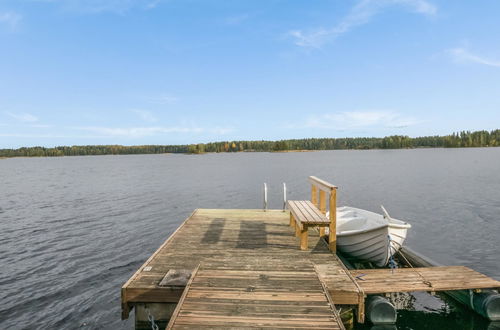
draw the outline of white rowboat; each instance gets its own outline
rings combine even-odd
[[[340,251],[348,256],[353,257],[359,260],[372,262],[379,267],[383,267],[387,265],[391,256],[395,254],[403,244],[406,237],[407,231],[412,225],[403,221],[391,218],[382,206],[385,216],[380,214],[361,209],[345,206],[337,208],[337,246]]]

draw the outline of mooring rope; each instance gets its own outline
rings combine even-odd
[[[399,245],[398,253],[404,258],[406,262],[410,267],[415,272],[421,277],[423,283],[430,287],[433,287],[431,282],[429,281],[416,269],[415,268],[405,256],[401,249],[402,247],[399,243],[395,241],[390,239],[390,235],[389,238],[390,242],[394,242],[395,244]]]
[[[392,240],[390,235],[388,235],[389,245],[389,266],[391,269],[391,273],[394,273],[394,269],[398,268],[397,267],[397,265],[394,259],[394,257],[392,253],[391,252],[391,244]]]

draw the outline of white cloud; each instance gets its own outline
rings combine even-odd
[[[303,47],[320,48],[326,41],[334,39],[356,27],[369,23],[372,17],[376,15],[386,8],[394,6],[401,6],[413,12],[429,16],[435,15],[437,11],[437,7],[426,0],[360,0],[358,4],[351,9],[350,13],[341,20],[338,24],[331,28],[326,29],[322,28],[311,31],[304,32],[303,30],[292,30],[288,32],[288,35],[295,39],[295,45]]]
[[[18,25],[22,18],[22,16],[14,12],[0,12],[0,23],[7,25],[10,29],[15,29]]]
[[[146,122],[156,122],[159,120],[150,112],[145,110],[135,109],[134,110],[130,110],[140,116],[140,118]]]
[[[37,117],[33,115],[28,113],[24,113],[18,114],[9,112],[5,112],[7,115],[19,121],[24,122],[34,122],[38,121],[38,119]]]
[[[123,128],[101,127],[79,127],[78,129],[84,130],[107,136],[115,136],[138,137],[149,136],[164,133],[199,133],[203,130],[199,128],[177,127],[141,127]]]
[[[239,14],[241,15],[237,15],[226,17],[224,21],[226,25],[238,25],[242,23],[250,18],[250,15],[248,14]]]
[[[177,133],[196,134],[205,133],[209,133],[221,135],[227,134],[233,130],[232,128],[217,127],[208,129],[195,126],[185,126],[162,127],[158,126],[154,127],[136,127],[126,128],[104,127],[93,127],[76,127],[75,129],[83,130],[106,136],[138,137],[150,136],[162,134]]]
[[[334,129],[340,130],[362,128],[378,127],[401,128],[414,125],[421,122],[412,117],[406,117],[391,111],[353,111],[351,112],[340,112],[315,116],[309,118],[306,122],[305,126],[309,128]]]
[[[156,8],[163,0],[37,0],[35,1],[54,4],[60,7],[64,10],[88,14],[96,14],[108,12],[119,14],[123,14],[134,8],[140,8],[138,9],[148,10]]]
[[[500,60],[494,60],[483,57],[476,54],[471,53],[471,52],[464,48],[454,48],[447,51],[457,63],[470,62],[496,67],[500,67]]]
[[[0,137],[7,137],[28,138],[102,138],[102,137],[83,135],[72,135],[50,134],[39,134],[19,133],[0,133]]]
[[[153,97],[149,98],[149,102],[155,104],[159,104],[163,105],[168,104],[172,104],[180,100],[179,99],[179,98],[175,96],[169,94],[165,94],[157,97]]]
[[[228,127],[214,127],[216,128],[209,129],[208,132],[213,134],[220,135],[225,135],[234,131],[234,128]]]
[[[162,1],[163,0],[153,0],[149,1],[146,5],[146,9],[153,9],[157,7]]]

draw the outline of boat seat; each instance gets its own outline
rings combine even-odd
[[[329,226],[330,222],[329,218],[324,214],[310,201],[288,201],[288,207],[290,211],[290,225],[295,228],[295,232],[296,236],[300,236],[300,246],[301,250],[307,250],[308,246],[308,228],[313,227],[325,228]],[[324,229],[320,231],[320,235],[324,234]]]

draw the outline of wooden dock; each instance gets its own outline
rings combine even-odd
[[[289,224],[289,213],[275,210],[219,210],[197,209],[178,229],[130,279],[122,288],[122,316],[127,319],[130,308],[139,303],[178,303],[184,291],[184,286],[162,287],[158,285],[170,269],[193,270],[200,266],[199,275],[194,278],[194,289],[197,293],[203,283],[212,290],[229,295],[247,296],[253,304],[272,303],[286,315],[287,300],[297,298],[295,307],[287,311],[293,315],[299,310],[315,312],[318,308],[307,309],[307,301],[302,301],[300,297],[310,295],[314,297],[313,304],[322,304],[321,313],[325,312],[328,305],[320,280],[325,279],[324,285],[335,289],[328,292],[333,300],[345,304],[357,305],[363,295],[359,288],[337,256],[330,252],[327,243],[316,234],[310,236],[310,249],[306,251],[300,250],[298,240]],[[333,312],[330,309],[329,316],[338,323]],[[240,307],[244,300],[234,303]]]
[[[365,294],[377,294],[399,292],[409,292],[424,291],[431,292],[457,290],[496,288],[500,287],[500,282],[464,266],[442,266],[440,267],[400,268],[392,270],[390,269],[366,269],[351,271],[352,276],[353,275]]]
[[[301,329],[313,328],[318,329],[344,329],[335,309],[316,273],[313,267],[305,267],[300,270],[283,270],[279,271],[269,270],[246,270],[244,266],[237,269],[228,269],[204,263],[194,273],[174,313],[167,329],[253,328],[257,327],[262,328],[284,329],[288,328]]]
[[[345,305],[355,306],[359,322],[364,322],[364,301],[367,294],[409,291],[433,291],[467,289],[500,288],[500,282],[473,271],[466,267],[452,267],[410,268],[391,270],[385,269],[349,271],[335,254],[329,251],[328,243],[314,231],[309,232],[309,250],[301,250],[293,229],[289,225],[290,213],[279,210],[233,210],[197,209],[122,287],[122,317],[127,318],[131,308],[147,304],[178,304],[168,326],[177,329],[198,329],[203,325],[217,328],[232,327],[307,328],[311,327],[328,328],[343,328],[334,306]],[[193,273],[188,283],[169,285],[159,285],[168,273],[174,271]]]

